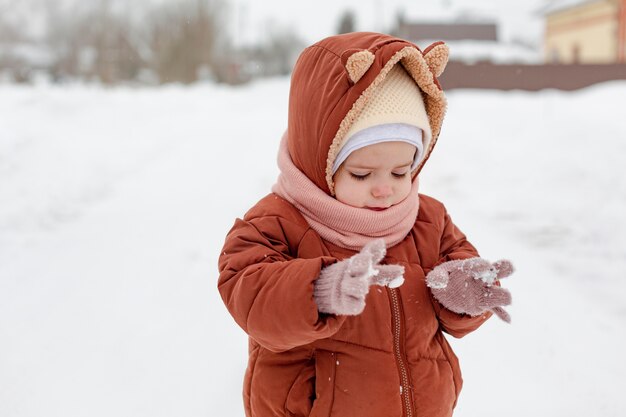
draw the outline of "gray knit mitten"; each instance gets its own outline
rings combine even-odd
[[[509,291],[494,284],[496,280],[507,277],[513,273],[514,269],[510,261],[502,260],[492,263],[477,257],[468,259],[449,261],[435,267],[426,277],[427,286],[431,288],[433,296],[447,309],[457,313],[478,316],[490,310],[507,323],[511,321],[510,315],[501,307],[511,304],[511,296]]]
[[[404,267],[400,265],[382,265],[378,263],[384,258],[386,251],[384,239],[377,239],[364,246],[360,252],[350,258],[338,262],[323,268],[318,279],[314,282],[314,298],[320,312],[341,315],[359,315],[365,308],[365,299],[371,285],[388,286],[392,288],[399,287],[404,281]]]

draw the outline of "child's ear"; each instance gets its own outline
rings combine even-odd
[[[449,58],[449,49],[447,45],[443,42],[437,42],[432,44],[426,48],[423,54],[425,60],[428,66],[437,78],[443,73]]]
[[[368,50],[356,49],[351,49],[344,52],[341,57],[343,64],[347,72],[349,78],[352,83],[358,82],[372,65],[375,58],[374,54]]]

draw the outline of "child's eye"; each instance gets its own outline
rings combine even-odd
[[[405,172],[400,174],[401,173],[392,173],[392,175],[396,178],[404,178],[408,173],[408,171]]]
[[[357,180],[362,181],[360,180],[364,180],[371,174],[357,174],[350,172],[351,177]]]

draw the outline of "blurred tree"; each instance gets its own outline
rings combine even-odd
[[[23,29],[29,16],[29,12],[33,5],[31,0],[25,0],[21,1],[15,0],[0,0],[0,44],[5,44],[22,42],[28,39],[30,34],[25,32]]]
[[[190,83],[196,81],[202,71],[213,66],[214,49],[217,43],[220,21],[218,17],[220,9],[217,2],[208,0],[185,0],[172,5],[167,5],[156,11],[151,17],[148,30],[148,44],[151,51],[151,59],[150,66],[156,73],[161,82],[177,82]]]
[[[132,28],[129,22],[123,15],[113,13],[111,9],[111,0],[101,0],[100,9],[94,20],[94,25],[92,29],[92,41],[94,49],[94,73],[103,83],[114,83],[124,80],[130,80],[135,78],[141,66],[136,46],[131,39]]]
[[[396,10],[394,27],[393,25],[390,29],[389,33],[394,36],[402,37],[403,29],[404,31],[403,26],[405,25],[406,21],[405,13],[404,9],[401,8]]]
[[[45,60],[44,51],[35,44],[32,34],[25,29],[30,17],[30,12],[33,6],[33,0],[0,0],[0,79],[9,79],[16,82],[26,82],[30,81],[34,64],[39,67]]]
[[[269,58],[274,65],[275,71],[270,75],[288,75],[291,71],[297,57],[304,47],[305,43],[300,38],[298,34],[290,27],[286,27],[274,26],[270,33],[266,48]]]
[[[306,45],[297,32],[289,25],[283,25],[270,18],[265,23],[264,38],[256,40],[255,44],[244,44],[238,47],[230,43],[223,45],[214,60],[215,78],[221,82],[236,84],[246,82],[253,78],[262,77],[286,75],[290,73],[297,58]]]
[[[64,8],[47,2],[47,42],[55,58],[53,71],[56,78],[79,78],[96,79],[110,84],[131,80],[192,83],[211,70],[213,63],[214,50],[221,32],[219,15],[221,8],[222,0],[182,0],[154,5],[132,3],[125,0],[99,0],[88,2],[68,2]]]
[[[47,41],[55,56],[54,76],[61,79],[78,77],[98,80],[107,84],[111,84],[135,79],[144,64],[139,52],[134,34],[136,29],[132,23],[123,13],[114,10],[112,0],[100,0],[98,4],[90,7],[73,7],[73,13],[60,13],[53,6],[49,6],[48,15],[48,30]]]
[[[356,18],[354,12],[350,10],[346,10],[342,15],[339,22],[337,33],[341,34],[353,32],[356,30]]]

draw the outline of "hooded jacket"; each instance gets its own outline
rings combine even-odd
[[[473,317],[447,311],[433,298],[425,283],[425,275],[439,264],[450,260],[477,257],[478,253],[452,221],[441,203],[424,195],[419,196],[419,212],[413,228],[401,242],[388,249],[383,263],[404,265],[406,282],[399,288],[371,287],[363,313],[357,316],[338,316],[319,313],[313,298],[314,283],[325,266],[352,256],[355,252],[322,239],[292,204],[275,194],[269,194],[248,211],[243,219],[237,219],[227,236],[220,258],[218,287],[224,302],[237,323],[249,336],[249,360],[244,382],[244,404],[247,417],[442,417],[452,415],[462,384],[458,361],[442,332],[459,338],[479,327],[491,314]],[[425,147],[425,157],[415,173],[419,172],[437,140],[445,110],[445,99],[437,78],[447,61],[447,48],[440,42],[422,52],[412,43],[386,35],[371,33],[353,33],[328,38],[309,47],[301,55],[294,69],[291,83],[288,127],[289,153],[295,165],[322,190],[333,196],[333,182],[329,170],[345,133],[371,94],[394,65],[403,65],[422,90],[432,132],[432,140]]]

